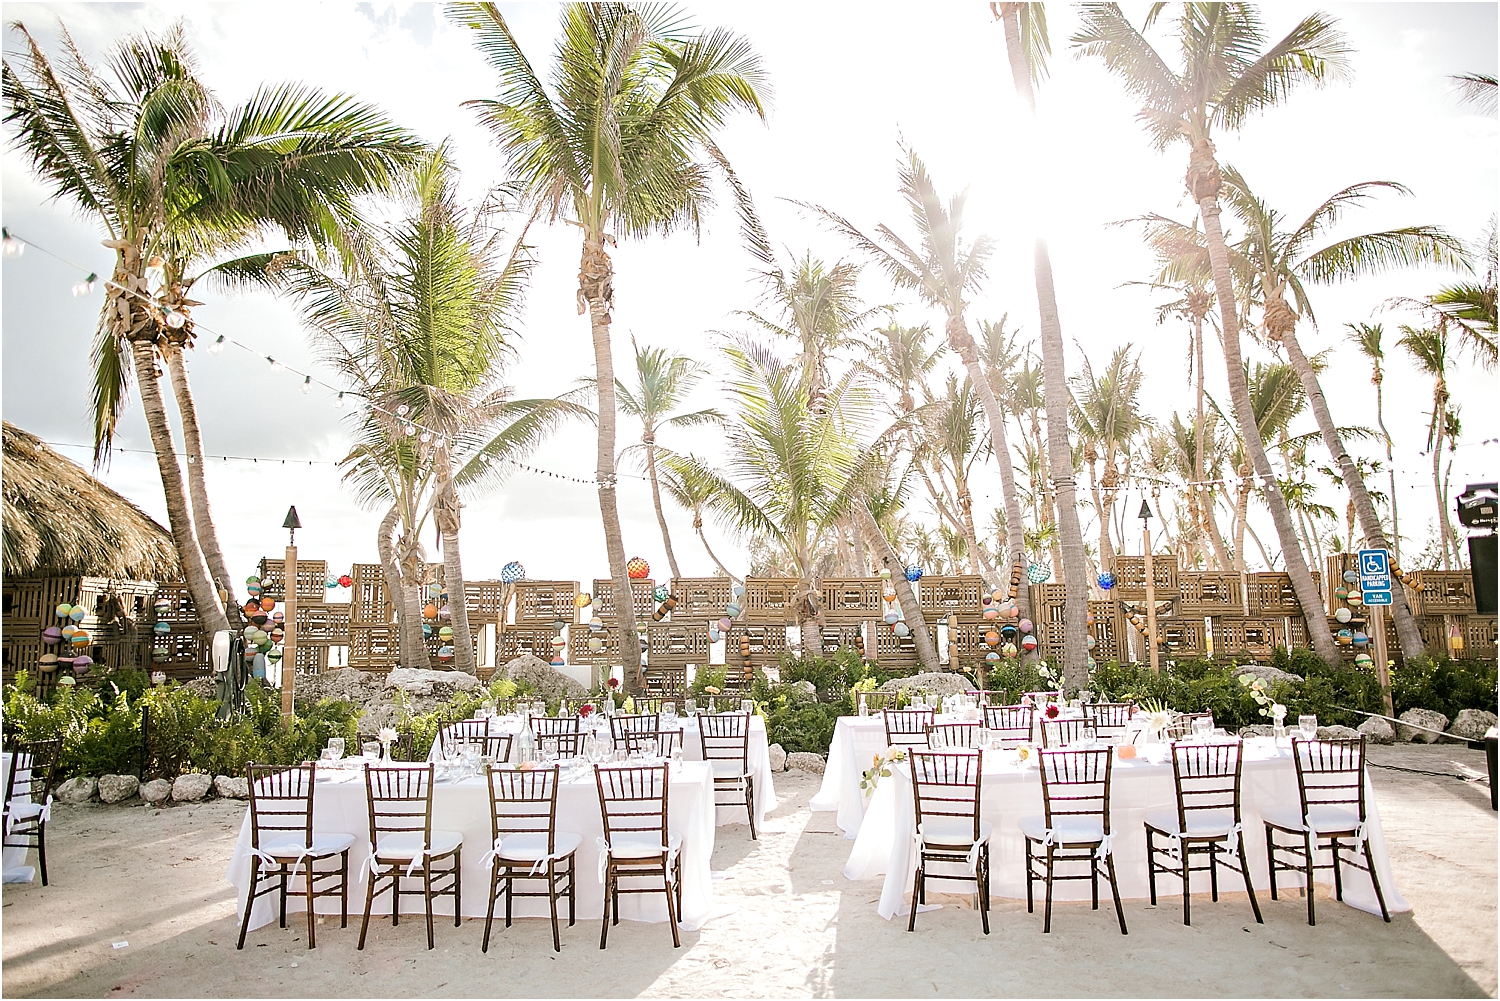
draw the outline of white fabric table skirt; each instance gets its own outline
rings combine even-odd
[[[704,765],[686,763],[674,767],[669,790],[669,831],[681,839],[683,906],[679,924],[687,930],[695,930],[708,919],[712,905],[711,858],[715,841],[711,774]],[[490,808],[486,782],[482,776],[434,785],[432,829],[462,833],[462,906],[465,917],[485,917],[490,873],[482,858],[492,845]],[[369,827],[366,786],[362,770],[348,769],[319,775],[314,794],[314,831],[354,835],[356,844],[350,849],[349,902],[351,917],[362,913],[369,851]],[[603,888],[598,873],[602,825],[596,781],[591,770],[570,781],[566,769],[559,784],[556,829],[583,837],[575,857],[577,919],[600,918],[603,914]],[[242,918],[250,871],[250,820],[248,810],[225,877],[237,890],[238,912]],[[668,918],[665,897],[659,894],[627,894],[620,897],[620,917],[632,921],[665,922]],[[256,928],[276,920],[277,894],[271,893],[256,901],[250,927]],[[513,914],[523,917],[546,917],[549,912],[546,898],[515,898]],[[371,918],[390,915],[389,890],[375,901]],[[317,901],[318,913],[339,913],[338,898],[322,898]],[[452,897],[434,900],[434,913],[453,915]],[[294,895],[295,885],[289,887],[288,910],[305,910],[305,900]],[[410,886],[420,887],[419,881],[403,883],[403,897]],[[567,914],[564,902],[559,916]]]
[[[914,813],[910,775],[905,763],[897,763],[873,793],[843,875],[852,880],[885,877],[877,912],[886,919],[907,914],[914,877],[913,837]],[[1044,816],[1038,766],[1015,764],[1013,752],[984,751],[981,816],[994,826],[990,849],[991,891],[994,896],[1025,899],[1025,840],[1018,825],[1022,818]],[[1114,760],[1111,788],[1112,849],[1121,898],[1149,897],[1144,815],[1149,811],[1177,809],[1173,770],[1162,745],[1156,759]],[[1252,884],[1258,892],[1270,889],[1262,811],[1278,805],[1296,815],[1300,802],[1295,767],[1288,748],[1276,749],[1270,740],[1246,740],[1241,789],[1242,827]],[[1366,832],[1388,910],[1393,913],[1411,910],[1395,885],[1373,789],[1366,778]],[[1369,881],[1361,872],[1345,871],[1343,902],[1378,915],[1379,908]],[[1054,882],[1054,900],[1086,900],[1091,896],[1088,881]],[[1180,881],[1158,874],[1158,899],[1181,894]],[[1278,872],[1278,887],[1295,891],[1303,884],[1298,873]],[[1235,874],[1220,872],[1220,889],[1232,893],[1244,886]],[[1194,874],[1194,893],[1208,890],[1208,873]],[[1316,879],[1333,883],[1332,870],[1319,870]],[[1087,871],[1080,862],[1060,872]],[[1318,861],[1332,861],[1325,850]]]
[[[757,826],[763,823],[765,816],[777,807],[773,773],[770,766],[768,738],[764,717],[752,714],[747,749],[747,767],[753,778],[755,818]],[[703,761],[696,719],[678,716],[677,727],[682,733],[683,761]],[[722,825],[747,822],[743,806],[731,805],[719,805],[716,814],[716,825]],[[489,722],[490,732],[496,734],[517,733],[521,724],[519,719],[512,717],[490,717]],[[439,752],[438,743],[435,739],[427,757],[428,761],[438,762],[442,760]],[[858,778],[856,773],[856,792]]]
[[[29,849],[23,845],[18,847],[5,847],[0,853],[0,866],[3,870],[0,880],[6,883],[30,883],[35,876],[35,868],[26,865]],[[4,776],[0,781],[8,781],[12,756],[9,752],[0,753],[0,775]],[[18,770],[16,778],[18,784],[29,781],[30,767],[23,767]],[[20,801],[27,801],[26,797],[21,797]]]

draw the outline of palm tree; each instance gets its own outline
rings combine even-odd
[[[1015,575],[1025,562],[1023,526],[1001,406],[981,364],[978,348],[967,326],[965,297],[979,288],[985,277],[985,266],[994,246],[984,235],[967,244],[962,234],[966,193],[959,193],[944,205],[925,166],[914,150],[903,147],[904,159],[898,173],[900,189],[919,237],[914,247],[883,223],[876,228],[878,240],[867,236],[845,218],[822,207],[801,202],[796,203],[817,213],[883,269],[896,287],[913,291],[930,305],[943,310],[948,346],[958,355],[978,393],[990,428],[993,452],[997,458],[1009,525],[1008,549],[1017,601],[1024,615],[1029,615],[1029,595]]]
[[[455,2],[447,7],[451,18],[473,31],[475,45],[499,75],[499,99],[469,101],[496,136],[511,175],[555,220],[566,213],[583,234],[577,303],[579,314],[589,313],[598,391],[598,436],[596,480],[611,578],[618,595],[631,594],[617,504],[615,381],[610,334],[614,271],[607,248],[623,236],[640,237],[687,228],[696,232],[710,200],[710,169],[701,156],[728,169],[713,140],[734,110],[743,109],[765,118],[761,62],[745,40],[722,28],[693,35],[676,7],[570,3],[564,6],[551,90],[538,77],[496,4]],[[630,685],[642,686],[633,604],[621,601],[618,622]]]
[[[713,483],[705,481],[697,472],[707,467],[705,462],[695,455],[682,455],[668,453],[663,456],[661,480],[669,496],[682,507],[693,514],[693,527],[704,549],[722,577],[727,577],[737,581],[742,580],[730,572],[710,547],[703,530],[703,513],[710,508],[716,497]]]
[[[1421,370],[1434,380],[1433,404],[1425,446],[1432,459],[1432,477],[1437,510],[1437,526],[1443,569],[1448,571],[1458,558],[1456,533],[1448,516],[1448,497],[1440,467],[1442,450],[1456,417],[1452,410],[1446,376],[1451,361],[1447,325],[1440,323],[1436,327],[1419,329],[1402,325],[1403,335],[1397,342],[1414,358]]]
[[[1430,322],[1446,324],[1487,371],[1493,371],[1500,356],[1500,346],[1497,342],[1497,277],[1500,273],[1497,262],[1496,217],[1492,215],[1480,239],[1476,255],[1484,265],[1484,275],[1481,281],[1464,281],[1445,286],[1435,293],[1422,299],[1397,298],[1394,303],[1415,308],[1426,316]]]
[[[43,183],[104,228],[116,257],[92,350],[96,465],[108,459],[133,372],[150,432],[181,570],[204,628],[214,632],[230,625],[214,582],[227,591],[232,585],[211,518],[199,428],[181,351],[193,343],[192,270],[218,260],[221,272],[233,273],[235,262],[222,260],[267,232],[278,231],[290,240],[327,244],[339,222],[355,218],[354,198],[384,188],[420,151],[420,143],[369,106],[293,83],[261,88],[247,103],[224,109],[204,82],[180,24],[159,35],[144,32],[124,38],[108,59],[106,72],[90,65],[63,28],[64,59],[57,69],[24,25],[14,25],[27,46],[15,64],[3,63],[4,117]],[[170,370],[188,450],[187,491],[161,387],[160,360]]]
[[[919,418],[922,453],[931,460],[944,494],[949,494],[949,477],[957,515],[954,527],[966,542],[969,572],[978,575],[980,554],[975,527],[970,479],[974,465],[984,454],[983,415],[971,380],[966,377],[961,385],[955,373],[949,373],[945,388],[945,395],[929,402]],[[993,568],[986,568],[992,577]]]
[[[1132,443],[1151,425],[1151,419],[1141,410],[1140,397],[1144,376],[1138,357],[1131,358],[1131,343],[1115,348],[1104,371],[1096,376],[1086,356],[1081,374],[1074,377],[1074,423],[1086,448],[1085,458],[1089,462],[1093,497],[1099,524],[1099,556],[1102,566],[1109,567],[1116,551],[1109,531],[1116,497],[1123,481],[1115,459],[1122,458],[1129,464],[1132,454]],[[1094,477],[1094,465],[1099,447],[1103,449],[1105,467],[1103,477]]]
[[[1366,543],[1376,548],[1390,548],[1385,533],[1358,468],[1337,431],[1316,374],[1297,339],[1296,324],[1301,317],[1315,321],[1305,285],[1328,284],[1424,263],[1464,266],[1460,242],[1435,226],[1412,226],[1349,237],[1313,249],[1348,208],[1356,207],[1381,189],[1410,193],[1395,182],[1364,182],[1346,187],[1324,200],[1298,226],[1284,227],[1284,217],[1255,195],[1237,170],[1227,169],[1226,199],[1246,228],[1246,237],[1237,249],[1253,271],[1252,288],[1262,302],[1264,335],[1283,347],[1303,386],[1307,400],[1335,466],[1341,470]],[[1415,659],[1424,651],[1420,631],[1402,593],[1394,594],[1391,610],[1404,658]],[[1326,622],[1321,611],[1308,619],[1309,629]]]
[[[657,464],[657,432],[663,427],[680,428],[721,422],[724,415],[712,408],[679,414],[673,413],[704,375],[703,367],[686,356],[661,349],[639,346],[632,336],[636,381],[632,388],[617,380],[616,391],[620,407],[626,414],[639,420],[642,425],[641,443],[635,447],[642,450],[656,514],[673,579],[682,577],[672,545],[662,503]]]
[[[1451,77],[1458,85],[1463,102],[1474,106],[1483,114],[1493,116],[1497,111],[1497,80],[1493,74],[1473,73],[1464,73]]]
[[[1386,465],[1390,482],[1389,498],[1392,516],[1392,526],[1391,541],[1396,562],[1401,563],[1401,541],[1392,440],[1383,418],[1383,396],[1384,362],[1385,356],[1382,343],[1384,333],[1382,324],[1346,323],[1350,339],[1371,365],[1371,381],[1376,390],[1377,420],[1385,445],[1386,455]]]
[[[1081,28],[1071,40],[1082,54],[1100,57],[1107,68],[1121,78],[1127,91],[1143,100],[1140,119],[1159,150],[1185,140],[1191,149],[1185,183],[1202,219],[1221,319],[1221,331],[1231,401],[1248,457],[1277,530],[1287,570],[1299,602],[1311,623],[1323,602],[1300,546],[1288,505],[1275,491],[1275,477],[1251,409],[1240,349],[1241,322],[1237,314],[1229,250],[1221,227],[1219,196],[1223,181],[1212,143],[1213,129],[1237,130],[1254,113],[1283,101],[1294,88],[1305,83],[1319,84],[1344,71],[1348,46],[1330,18],[1318,13],[1304,18],[1283,38],[1268,47],[1257,9],[1250,4],[1184,3],[1175,24],[1183,68],[1175,72],[1114,3],[1083,4]],[[1329,630],[1320,622],[1308,630],[1320,658],[1337,664],[1338,650]],[[1147,19],[1148,28],[1163,8],[1154,5]]]
[[[402,530],[398,558],[387,566],[387,579],[400,582],[392,594],[401,609],[409,662],[426,663],[421,641],[420,529],[430,513],[440,536],[453,634],[455,668],[475,673],[460,549],[461,486],[500,482],[511,468],[492,469],[495,459],[512,460],[536,448],[560,421],[583,411],[572,401],[513,401],[499,379],[515,335],[511,325],[521,306],[534,262],[525,243],[526,227],[512,240],[495,224],[506,200],[492,198],[471,214],[458,201],[456,172],[442,148],[417,165],[404,192],[410,215],[390,226],[348,235],[349,263],[337,273],[295,259],[278,262],[271,271],[278,285],[301,302],[305,320],[316,342],[355,392],[372,405],[357,418],[354,448],[344,462],[346,479],[366,503],[391,504]],[[386,549],[390,525],[382,527],[381,546]]]
[[[1048,436],[1047,453],[1051,477],[1050,495],[1056,495],[1058,542],[1062,557],[1061,577],[1064,583],[1064,674],[1068,687],[1083,688],[1087,683],[1087,607],[1089,584],[1083,534],[1077,512],[1076,487],[1070,449],[1068,381],[1064,346],[1048,244],[1040,232],[1034,241],[1034,281],[1038,302]],[[1034,86],[1046,76],[1046,60],[1051,51],[1043,3],[991,3],[992,10],[1002,20],[1014,89],[1034,118],[1035,110]]]

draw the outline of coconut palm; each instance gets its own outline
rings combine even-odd
[[[194,270],[229,257],[266,232],[279,232],[290,240],[326,243],[339,221],[352,218],[357,195],[386,187],[395,172],[412,160],[421,145],[369,106],[293,83],[262,88],[246,103],[225,109],[204,82],[180,24],[159,35],[144,31],[121,40],[102,67],[91,66],[63,28],[64,58],[56,68],[25,26],[15,24],[26,48],[2,68],[6,118],[34,170],[55,195],[70,202],[103,228],[116,255],[92,352],[96,464],[106,461],[134,373],[150,433],[182,573],[205,629],[227,629],[228,621],[214,583],[227,590],[231,583],[210,515],[199,429],[181,352],[193,342],[192,306],[200,304],[186,297]],[[159,360],[170,370],[188,447],[187,490],[163,396]]]
[[[1497,80],[1493,74],[1473,73],[1465,73],[1450,77],[1458,86],[1463,102],[1472,105],[1483,114],[1493,116],[1497,111]]]
[[[473,32],[473,42],[499,76],[500,97],[469,102],[501,146],[510,175],[555,219],[564,216],[583,231],[577,311],[589,314],[598,390],[598,436],[596,481],[611,578],[618,594],[629,595],[630,585],[617,505],[615,380],[610,335],[614,270],[607,248],[623,236],[640,237],[686,228],[696,232],[710,200],[710,165],[727,166],[713,139],[734,111],[743,109],[765,118],[761,62],[745,40],[722,28],[695,35],[676,7],[570,3],[563,6],[550,90],[536,73],[495,3],[453,3],[447,7],[450,17]],[[642,686],[634,609],[622,600],[617,619],[631,686]]]
[[[1383,387],[1385,354],[1382,343],[1384,332],[1382,324],[1348,323],[1349,338],[1371,365],[1371,381],[1376,390],[1376,410],[1377,422],[1385,445],[1387,470],[1390,483],[1389,499],[1392,517],[1391,541],[1395,559],[1399,565],[1401,557],[1401,539],[1393,454],[1393,442],[1383,418]]]
[[[672,544],[662,504],[657,460],[658,454],[657,433],[663,428],[681,428],[722,422],[723,415],[713,407],[680,414],[675,412],[704,375],[703,367],[686,356],[662,349],[640,346],[631,338],[635,361],[635,382],[632,387],[617,379],[616,392],[621,410],[642,423],[641,443],[626,450],[641,449],[652,492],[653,502],[670,569],[674,579],[682,576]]]
[[[1263,308],[1262,328],[1267,338],[1283,347],[1304,388],[1309,406],[1335,465],[1342,472],[1367,545],[1389,549],[1389,543],[1359,471],[1339,435],[1318,380],[1295,332],[1299,318],[1315,321],[1307,285],[1333,283],[1425,263],[1464,267],[1460,242],[1435,226],[1412,226],[1360,235],[1325,243],[1327,231],[1337,224],[1346,210],[1357,207],[1382,189],[1408,194],[1406,187],[1391,181],[1365,182],[1345,187],[1320,203],[1301,223],[1288,227],[1284,217],[1256,195],[1239,172],[1230,167],[1226,172],[1225,199],[1246,228],[1246,236],[1237,249],[1253,273],[1252,288]],[[1424,651],[1420,631],[1402,593],[1394,595],[1391,610],[1404,658],[1414,659]]]
[[[1133,443],[1150,427],[1151,421],[1141,408],[1140,394],[1145,379],[1137,356],[1131,357],[1132,345],[1128,343],[1115,349],[1106,368],[1097,376],[1085,356],[1082,372],[1074,377],[1074,425],[1085,446],[1085,458],[1089,464],[1093,498],[1099,526],[1099,555],[1102,566],[1110,566],[1116,552],[1111,536],[1110,524],[1115,512],[1115,501],[1124,481],[1116,460],[1131,461]],[[1094,476],[1095,465],[1101,449],[1105,465],[1102,477]]]
[[[513,460],[537,447],[559,421],[584,412],[574,401],[514,401],[499,380],[516,335],[511,325],[522,304],[534,261],[525,243],[526,226],[513,238],[498,225],[508,200],[495,196],[470,213],[457,199],[457,175],[444,149],[425,158],[411,174],[404,195],[408,215],[391,225],[348,236],[349,258],[339,271],[295,259],[279,261],[271,269],[274,282],[298,301],[315,342],[354,392],[372,404],[356,418],[355,446],[344,462],[345,477],[363,502],[391,506],[402,532],[395,560],[385,563],[394,601],[401,609],[409,659],[425,664],[419,608],[424,604],[420,531],[430,513],[441,540],[456,667],[470,674],[475,670],[460,552],[461,487],[499,483],[514,468],[494,460]],[[391,524],[383,523],[379,543],[387,552]]]
[[[1462,281],[1442,287],[1439,291],[1423,299],[1397,298],[1394,303],[1415,308],[1432,324],[1445,324],[1459,339],[1458,347],[1467,348],[1486,371],[1493,371],[1500,356],[1500,347],[1496,340],[1497,322],[1497,258],[1496,217],[1492,215],[1474,255],[1485,269],[1480,281]]]
[[[1229,250],[1222,229],[1219,196],[1223,181],[1212,141],[1215,129],[1238,130],[1254,113],[1284,101],[1293,89],[1304,84],[1320,84],[1345,71],[1348,46],[1330,17],[1317,13],[1302,19],[1285,37],[1267,47],[1259,12],[1250,4],[1186,3],[1176,17],[1174,36],[1180,50],[1181,68],[1175,72],[1113,2],[1083,4],[1081,27],[1072,40],[1080,54],[1099,57],[1109,71],[1120,77],[1127,91],[1142,100],[1141,121],[1158,150],[1185,142],[1191,147],[1185,186],[1199,209],[1212,268],[1231,401],[1245,447],[1273,521],[1298,601],[1310,620],[1309,634],[1321,659],[1337,664],[1338,648],[1321,618],[1322,598],[1297,539],[1296,530],[1286,501],[1275,493],[1274,474],[1251,409],[1240,349],[1241,320],[1237,313]],[[1146,21],[1148,29],[1164,8],[1153,5]]]
[[[1048,244],[1040,232],[1034,240],[1034,281],[1038,303],[1048,437],[1047,453],[1051,483],[1047,493],[1056,498],[1058,548],[1063,559],[1060,568],[1064,589],[1064,675],[1069,687],[1084,688],[1087,683],[1087,602],[1089,595],[1086,550],[1076,502],[1076,485],[1070,449],[1068,380],[1063,339]],[[1043,3],[991,3],[991,9],[1002,22],[1014,89],[1031,115],[1035,115],[1034,87],[1046,76],[1050,44]]]
[[[703,515],[717,498],[713,483],[705,481],[697,472],[708,465],[696,455],[681,455],[666,452],[662,458],[661,481],[669,496],[678,504],[693,515],[693,528],[706,552],[720,575],[737,581],[742,580],[730,572],[710,547],[703,530]]]
[[[943,494],[954,497],[957,518],[950,517],[954,528],[966,542],[967,561],[970,573],[978,575],[980,555],[975,527],[970,479],[974,465],[986,452],[982,410],[971,380],[966,377],[961,384],[955,374],[949,373],[943,396],[929,400],[918,420],[922,457],[930,459]],[[987,576],[993,577],[993,568],[986,566]],[[950,508],[944,503],[942,507],[945,513]]]
[[[898,172],[899,188],[918,236],[914,246],[884,223],[876,227],[877,239],[867,236],[844,217],[819,206],[798,202],[824,219],[881,267],[897,288],[914,291],[928,304],[944,311],[947,343],[959,358],[975,387],[989,424],[993,454],[997,457],[1009,523],[1008,560],[1014,569],[1025,564],[1023,524],[1001,407],[983,368],[977,344],[968,329],[966,296],[978,290],[986,275],[985,267],[994,247],[988,237],[980,236],[967,243],[962,235],[966,193],[955,195],[944,205],[922,160],[914,150],[902,147],[903,159]],[[1025,615],[1029,613],[1029,596],[1024,586],[1018,586],[1016,598]]]
[[[1446,324],[1440,323],[1435,327],[1420,329],[1402,325],[1403,336],[1397,341],[1416,361],[1420,370],[1433,380],[1433,404],[1426,440],[1426,448],[1432,459],[1432,478],[1437,511],[1437,527],[1443,570],[1449,570],[1458,559],[1456,533],[1448,516],[1449,507],[1446,486],[1441,471],[1441,457],[1444,444],[1451,441],[1451,432],[1457,419],[1452,407],[1447,381],[1447,372],[1451,364],[1449,335]]]

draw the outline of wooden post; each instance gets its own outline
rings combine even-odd
[[[1368,618],[1368,626],[1371,631],[1370,638],[1374,647],[1374,664],[1381,691],[1386,715],[1394,717],[1394,707],[1390,676],[1386,636],[1384,624],[1384,606],[1377,605],[1367,606]],[[1401,586],[1398,581],[1395,586]]]
[[[1147,610],[1147,634],[1146,641],[1149,652],[1149,661],[1153,673],[1159,673],[1160,669],[1155,602],[1154,569],[1152,546],[1148,517],[1143,522],[1143,548],[1145,563],[1145,579]]]
[[[296,614],[297,596],[296,585],[297,563],[297,548],[289,544],[285,551],[284,570],[284,623],[283,656],[281,662],[282,700],[282,715],[292,716],[294,709],[296,649]]]

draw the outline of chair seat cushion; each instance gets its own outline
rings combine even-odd
[[[21,800],[12,800],[9,806],[9,813],[19,821],[26,821],[35,819],[41,815],[43,809],[42,805],[31,801]]]
[[[993,828],[990,822],[981,820],[979,829],[980,835],[977,841],[973,838],[973,824],[971,819],[963,817],[929,816],[923,818],[921,826],[922,839],[929,848],[960,847],[966,850],[974,844],[988,842],[993,832]]]
[[[1052,829],[1052,842],[1057,845],[1098,843],[1104,839],[1102,818],[1077,816],[1056,819]],[[1026,837],[1041,841],[1047,837],[1047,826],[1044,816],[1024,817],[1020,822],[1021,830]]]
[[[621,832],[614,835],[609,844],[609,855],[616,859],[646,859],[659,857],[662,853],[662,847],[658,835],[640,832]],[[669,851],[675,852],[680,848],[681,840],[676,834],[670,835],[667,847]]]
[[[1186,815],[1188,829],[1185,833],[1189,837],[1226,837],[1231,833],[1234,823],[1233,809],[1189,810]],[[1180,834],[1178,813],[1174,810],[1147,811],[1144,819],[1147,826],[1165,834]]]
[[[1342,805],[1313,805],[1308,808],[1307,818],[1314,833],[1323,834],[1354,832],[1360,827],[1361,822],[1356,808]],[[1304,831],[1308,826],[1301,817],[1296,816],[1295,810],[1274,809],[1263,812],[1263,820],[1277,827],[1293,831]]]
[[[548,855],[548,838],[546,832],[526,832],[503,835],[497,856],[507,861],[534,862],[543,859]],[[552,853],[555,857],[562,857],[570,854],[578,848],[582,840],[580,835],[558,831],[554,837],[554,845]]]
[[[376,845],[375,855],[378,859],[407,861],[416,857],[423,847],[423,837],[420,831],[387,833]],[[463,838],[461,833],[433,829],[428,854],[432,856],[444,855],[461,846]]]
[[[314,832],[310,855],[320,857],[339,853],[351,847],[356,842],[353,835],[329,832]],[[305,850],[304,838],[287,835],[274,838],[262,842],[261,851],[276,858],[292,860]]]
[[[747,777],[748,771],[745,762],[739,759],[726,760],[720,759],[713,759],[709,761],[715,780],[737,779]]]

